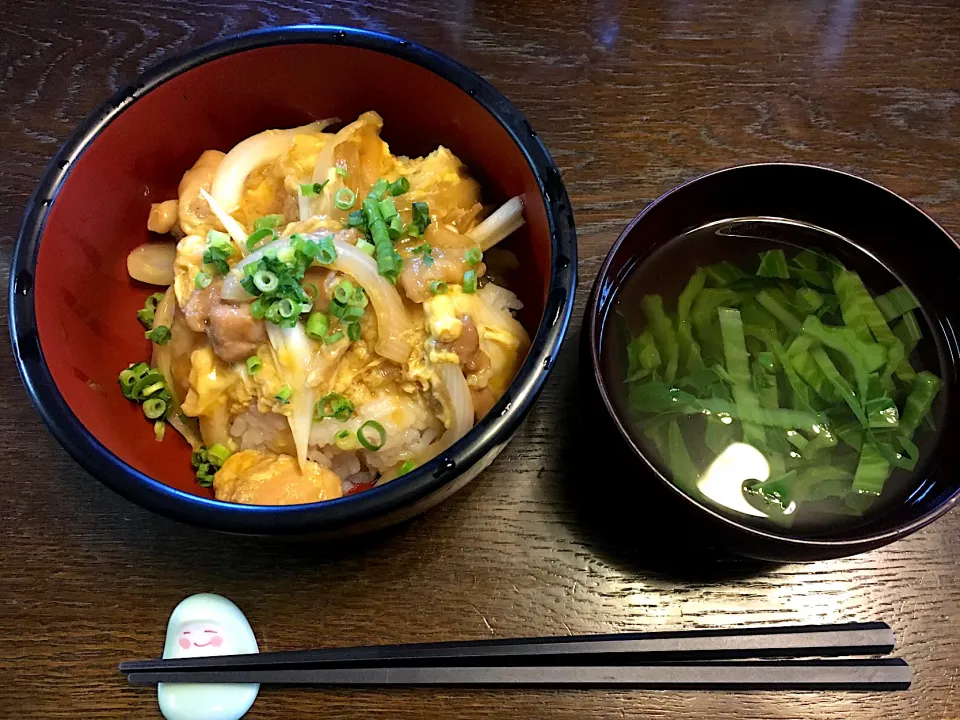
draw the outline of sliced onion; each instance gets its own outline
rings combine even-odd
[[[379,275],[375,260],[348,243],[335,237],[334,244],[337,251],[337,259],[330,267],[351,276],[365,290],[377,316],[378,336],[376,351],[382,356],[399,363],[406,362],[411,350],[409,336],[411,323],[398,291],[387,279]],[[291,243],[290,237],[286,237],[273,242],[252,253],[235,265],[225,278],[221,290],[221,298],[234,302],[240,302],[252,299],[240,283],[245,265],[260,260],[267,251],[277,252]],[[311,233],[305,237],[316,239],[327,236],[327,232]]]
[[[305,466],[313,420],[315,397],[315,391],[307,382],[308,370],[313,352],[313,347],[304,330],[303,323],[298,322],[293,328],[283,328],[268,322],[266,328],[273,352],[275,364],[283,382],[291,388],[292,392],[289,402],[291,412],[288,419],[297,453],[298,461],[301,469]]]
[[[509,311],[491,303],[489,294],[483,296],[478,292],[477,296],[480,301],[474,308],[473,319],[478,323],[488,327],[497,327],[505,330],[520,340],[523,346],[528,346],[530,342],[528,333],[525,329],[513,316]]]
[[[508,201],[467,234],[485,251],[491,248],[524,225],[523,212],[524,202],[522,196],[516,196]]]
[[[338,258],[331,267],[352,277],[365,291],[377,315],[378,333],[376,352],[380,355],[398,363],[404,363],[410,355],[411,347],[409,338],[411,323],[400,295],[393,285],[378,273],[376,261],[352,245],[339,240],[334,240]]]
[[[418,465],[424,463],[450,447],[469,432],[473,425],[474,413],[471,392],[458,363],[438,363],[433,366],[439,380],[439,386],[434,389],[441,402],[450,413],[453,422],[442,436],[423,450],[419,457]]]
[[[343,183],[336,182],[335,151],[338,146],[349,139],[357,132],[368,125],[374,125],[379,131],[383,124],[382,118],[375,112],[370,111],[364,113],[355,121],[345,126],[327,143],[318,156],[312,178],[312,183],[323,183],[326,179],[330,181],[318,197],[307,198],[307,202],[300,202],[300,208],[301,220],[314,215],[326,216],[332,214],[333,204],[333,198],[336,191]]]
[[[199,193],[206,200],[212,211],[237,245],[242,255],[246,255],[248,251],[246,246],[247,234],[242,225],[228,214],[205,189],[200,188]]]
[[[438,363],[437,368],[437,374],[444,389],[453,417],[453,423],[444,434],[442,438],[448,448],[466,434],[472,428],[474,416],[472,398],[469,387],[458,363]]]
[[[130,252],[127,258],[127,264],[128,274],[135,280],[153,285],[168,286],[174,282],[174,264],[176,257],[176,245],[172,243],[143,243]]]
[[[507,289],[490,282],[488,282],[484,287],[477,291],[477,296],[491,307],[505,312],[519,310],[523,308],[523,303],[519,299],[516,294]]]
[[[334,123],[337,119],[327,119],[296,128],[280,130],[268,130],[248,138],[237,145],[228,153],[219,166],[213,180],[211,193],[218,203],[228,212],[233,212],[239,207],[246,179],[255,169],[284,155],[292,146],[296,135],[318,133],[326,127]]]

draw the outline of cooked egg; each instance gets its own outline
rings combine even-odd
[[[217,499],[229,502],[263,505],[284,505],[310,503],[337,498],[342,495],[341,479],[331,470],[311,461],[305,462],[301,473],[297,459],[288,455],[274,455],[253,450],[243,450],[230,456],[214,477],[214,491]]]
[[[212,414],[217,405],[224,405],[238,411],[248,405],[253,396],[246,386],[238,370],[219,359],[210,345],[193,351],[190,357],[191,367],[189,378],[189,389],[182,408],[187,415],[195,417]]]
[[[195,280],[197,274],[201,271],[202,259],[206,246],[204,238],[198,235],[189,235],[182,238],[178,243],[176,249],[176,257],[174,263],[174,291],[181,310],[185,307],[187,301],[196,289]]]

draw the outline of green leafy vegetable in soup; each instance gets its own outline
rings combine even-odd
[[[653,293],[641,299],[645,328],[628,342],[626,379],[628,408],[677,485],[694,496],[713,500],[711,488],[725,467],[739,478],[741,497],[728,507],[790,525],[803,505],[825,512],[856,516],[865,512],[882,493],[889,477],[898,470],[914,471],[920,458],[915,436],[933,427],[932,409],[942,382],[932,372],[915,370],[912,356],[922,335],[915,313],[919,306],[911,291],[902,286],[875,297],[857,274],[832,257],[808,249],[789,259],[781,248],[761,253],[752,275],[727,262],[695,270],[674,304]]]

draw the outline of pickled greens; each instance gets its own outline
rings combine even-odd
[[[678,487],[701,499],[714,499],[719,466],[740,468],[740,499],[728,505],[790,526],[800,510],[856,516],[866,511],[883,492],[892,473],[914,471],[920,458],[917,437],[930,429],[941,382],[935,373],[923,369],[915,352],[923,336],[917,317],[918,300],[904,285],[881,295],[872,294],[859,275],[831,256],[808,249],[789,257],[781,248],[760,253],[751,270],[725,262],[697,269],[673,300],[658,294],[646,294],[639,303],[644,321],[627,342],[627,403],[632,416]]]

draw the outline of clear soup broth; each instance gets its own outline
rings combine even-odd
[[[843,238],[814,226],[768,218],[740,218],[713,223],[674,238],[629,272],[615,292],[602,328],[601,365],[613,403],[639,448],[675,485],[702,503],[756,526],[808,535],[855,527],[900,502],[914,489],[935,446],[943,410],[939,346],[913,294],[877,260]]]

